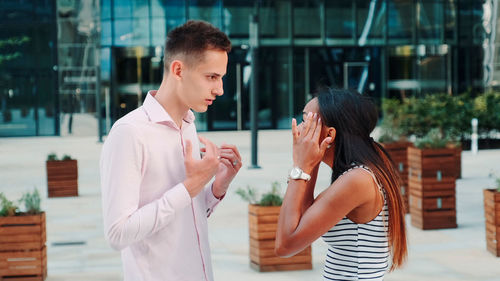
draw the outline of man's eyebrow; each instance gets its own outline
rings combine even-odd
[[[206,73],[206,75],[215,76],[219,77],[222,76],[221,74],[213,72],[208,72],[210,73]]]

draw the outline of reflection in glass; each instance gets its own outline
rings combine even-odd
[[[162,10],[162,14],[158,15],[159,11],[153,12],[156,16],[165,17],[166,21],[167,32],[176,27],[180,25],[186,21],[186,9],[185,4],[186,6],[185,0],[170,0],[165,3],[164,10]]]
[[[443,29],[443,2],[439,1],[422,1],[418,3],[418,31],[419,41],[421,42],[439,44],[441,37]]]
[[[189,19],[202,20],[207,21],[219,28],[221,27],[221,0],[189,0]]]
[[[329,38],[339,39],[340,38],[353,38],[353,34],[355,25],[355,21],[353,17],[353,6],[352,1],[342,0],[337,1],[327,1],[325,5],[326,5],[326,14],[327,36]]]
[[[288,1],[284,1],[280,0],[278,1],[265,1],[261,6],[259,10],[260,30],[260,34],[261,38],[289,38],[289,34],[290,28],[289,21],[291,14],[291,3]]]
[[[401,44],[406,43],[410,43],[413,39],[415,23],[414,18],[413,1],[403,2],[404,1],[398,2],[390,1],[387,3],[388,7],[388,31],[389,41],[397,42]]]
[[[321,35],[321,25],[320,21],[321,17],[320,0],[305,0],[303,1],[295,1],[293,9],[293,21],[294,23],[293,28],[294,36],[300,38],[319,38]]]
[[[455,2],[453,1],[445,1],[445,20],[444,25],[445,39],[447,43],[454,43],[456,40],[457,34],[456,36],[457,14],[457,6]]]
[[[357,13],[356,17],[357,23],[357,32],[358,44],[362,46],[366,44],[367,40],[374,39],[382,39],[384,35],[386,23],[386,2],[373,0],[369,1],[359,0],[357,2]]]
[[[255,2],[252,0],[225,0],[222,11],[223,17],[222,31],[226,33],[230,38],[248,38],[249,34],[249,17],[254,11]]]

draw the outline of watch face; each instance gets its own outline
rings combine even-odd
[[[297,179],[299,178],[301,173],[300,169],[299,169],[295,167],[296,168],[292,168],[292,170],[290,172],[290,177],[293,179]]]

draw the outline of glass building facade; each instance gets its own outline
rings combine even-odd
[[[206,114],[198,114],[197,121],[199,130],[233,130],[249,128],[249,100],[250,78],[256,74],[258,78],[259,128],[266,129],[290,128],[290,118],[300,116],[303,106],[317,88],[324,85],[353,88],[378,100],[384,97],[403,97],[442,92],[457,94],[469,91],[477,92],[497,85],[500,80],[497,76],[496,31],[498,5],[496,0],[262,0],[94,0],[96,15],[92,15],[99,32],[92,46],[95,50],[95,64],[86,85],[78,86],[80,93],[87,89],[90,94],[88,99],[76,98],[68,84],[71,100],[80,106],[74,112],[94,114],[101,117],[100,130],[105,134],[115,120],[141,105],[148,90],[159,88],[163,73],[163,47],[167,32],[190,19],[198,19],[210,22],[228,34],[234,46],[229,58],[227,75],[224,79],[224,94],[211,106]],[[2,112],[9,107],[13,113],[11,121],[0,123],[0,135],[13,135],[3,128],[18,117],[14,111],[26,106],[33,108],[21,96],[36,97],[53,108],[57,117],[68,113],[61,110],[63,91],[49,62],[47,68],[52,78],[48,91],[42,96],[42,85],[33,90],[19,89],[19,102],[14,102],[18,94],[8,96],[13,87],[0,84],[2,99]],[[252,69],[250,54],[249,28],[251,14],[257,15],[259,24],[259,69]],[[26,131],[25,135],[58,134],[61,121],[53,117],[52,131]],[[0,64],[2,73],[11,71],[14,65]],[[46,20],[54,25],[54,6]],[[55,54],[45,47],[46,61]],[[49,28],[47,38],[54,37],[55,30]],[[0,12],[5,14],[10,11],[0,4]],[[34,122],[40,122],[40,117],[27,117]],[[38,22],[27,23],[33,31]],[[8,29],[2,18],[2,31]],[[11,80],[11,84],[30,85]],[[28,59],[29,54],[14,61]],[[59,80],[73,80],[62,77],[59,73]],[[27,1],[0,1],[18,3]],[[36,108],[40,110],[44,107],[37,104]]]

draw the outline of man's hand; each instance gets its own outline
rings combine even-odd
[[[206,153],[201,160],[194,159],[192,156],[192,144],[188,139],[186,142],[186,153],[184,162],[186,174],[186,179],[183,183],[192,198],[196,196],[212,178],[218,170],[221,160],[221,155],[219,155],[219,150],[215,144],[200,136],[199,138],[200,142],[204,144]]]
[[[212,187],[212,191],[215,197],[220,198],[225,194],[228,188],[230,183],[234,178],[242,166],[241,157],[237,148],[233,145],[223,144],[220,148],[220,152],[221,160],[215,178],[215,180]]]

